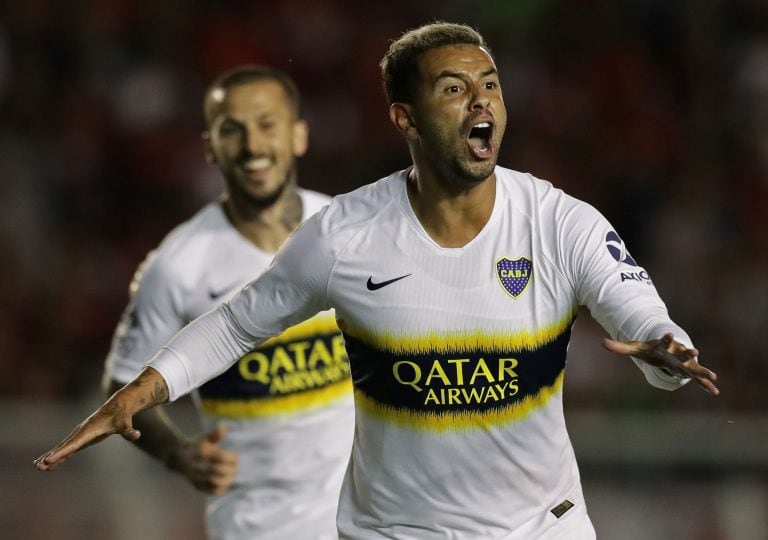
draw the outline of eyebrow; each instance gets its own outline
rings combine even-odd
[[[465,79],[465,72],[459,72],[448,70],[444,70],[438,74],[433,83],[436,84],[443,78],[454,77],[454,78]],[[480,74],[481,78],[483,78],[493,74],[497,74],[497,70],[495,67],[491,67]]]

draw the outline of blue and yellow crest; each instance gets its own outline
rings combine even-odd
[[[496,275],[505,291],[514,298],[520,296],[526,288],[532,275],[532,260],[526,257],[520,257],[513,260],[506,257],[503,257],[496,262]]]

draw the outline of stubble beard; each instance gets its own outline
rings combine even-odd
[[[256,195],[247,190],[240,179],[236,177],[236,172],[231,172],[226,175],[226,183],[231,197],[245,205],[252,210],[259,211],[270,208],[276,204],[281,198],[288,187],[296,177],[295,163],[287,172],[282,181],[272,192],[264,195]]]
[[[461,178],[470,184],[477,184],[482,182],[492,175],[496,165],[496,157],[491,160],[474,163],[457,158],[454,162],[454,168]]]
[[[497,161],[498,155],[494,155],[491,159],[483,161],[476,161],[466,147],[466,140],[460,137],[457,141],[436,130],[431,138],[433,151],[428,153],[434,155],[433,166],[442,173],[449,182],[461,188],[474,186],[481,183],[493,174]],[[500,141],[492,141],[497,148]]]
[[[463,155],[462,148],[458,147],[452,152],[443,151],[437,158],[438,168],[443,170],[443,174],[453,183],[460,187],[471,187],[481,183],[493,174],[497,160],[496,156],[489,160],[477,162],[473,161],[472,157]],[[441,147],[447,149],[447,144]]]

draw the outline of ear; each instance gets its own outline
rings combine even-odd
[[[293,123],[292,130],[292,134],[293,152],[294,156],[299,157],[303,156],[307,152],[308,146],[308,142],[309,128],[307,122],[303,120],[298,120]]]
[[[204,151],[206,162],[212,165],[216,165],[216,159],[215,154],[213,150],[211,140],[211,136],[210,132],[206,130],[202,133],[202,137],[204,144]]]
[[[400,133],[404,135],[408,139],[418,138],[418,132],[411,107],[405,103],[393,103],[390,107],[389,112],[390,120]]]

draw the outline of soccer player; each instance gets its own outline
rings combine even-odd
[[[340,537],[360,539],[593,539],[595,535],[583,498],[577,466],[564,423],[562,391],[569,332],[579,305],[586,305],[610,335],[604,345],[612,351],[633,357],[651,384],[671,391],[691,380],[716,395],[715,374],[697,363],[698,354],[685,332],[671,320],[646,271],[634,261],[609,223],[592,207],[569,196],[547,182],[495,164],[507,121],[496,64],[481,35],[463,24],[432,23],[406,33],[392,43],[381,64],[393,124],[407,140],[413,166],[334,199],[330,205],[302,225],[276,256],[274,266],[232,300],[188,326],[150,361],[148,367],[36,463],[40,470],[52,469],[75,452],[111,433],[137,438],[131,418],[139,410],[183,395],[232,362],[228,359],[319,309],[335,308],[350,360],[355,389],[356,427],[352,456],[341,492],[338,521]]]
[[[192,439],[183,436],[160,407],[136,415],[134,425],[143,435],[135,444],[210,495],[206,510],[206,522],[210,539],[335,539],[338,493],[350,453],[354,420],[349,364],[333,313],[326,310],[257,347],[231,351],[230,366],[221,365],[216,377],[199,387],[195,399],[207,434]],[[132,298],[117,329],[104,374],[112,393],[140,373],[145,362],[190,321],[212,309],[268,267],[277,249],[300,223],[329,203],[331,197],[297,187],[296,158],[306,153],[309,129],[299,114],[299,93],[294,81],[281,71],[264,66],[241,66],[218,77],[205,92],[205,107],[207,159],[219,168],[225,180],[225,195],[203,208],[192,218],[174,229],[141,265],[131,286]]]

